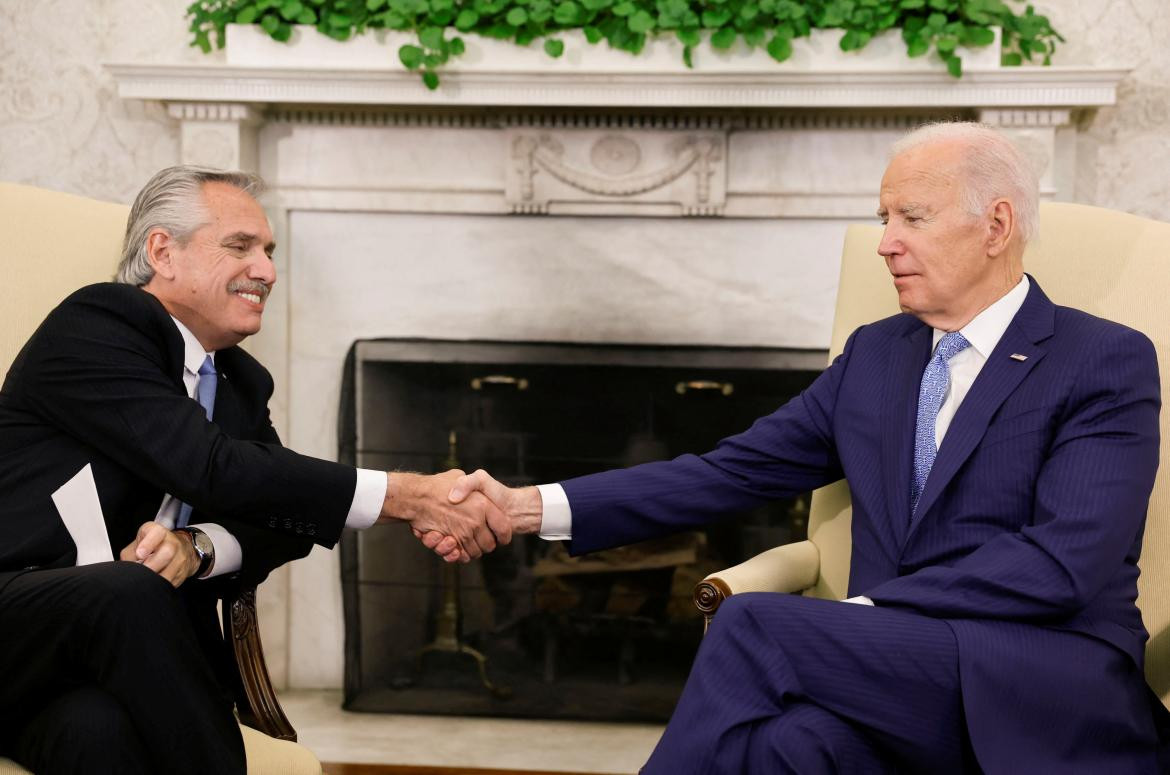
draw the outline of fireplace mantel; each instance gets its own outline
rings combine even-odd
[[[938,71],[787,71],[705,72],[701,70],[678,72],[639,71],[634,59],[627,71],[490,70],[452,67],[436,92],[424,88],[415,72],[385,69],[255,67],[251,66],[110,64],[121,97],[176,102],[237,103],[251,105],[287,105],[458,107],[475,106],[673,108],[824,108],[828,109],[967,108],[1091,108],[1115,104],[1117,86],[1129,70],[1069,66],[1013,68],[968,72],[960,80]]]

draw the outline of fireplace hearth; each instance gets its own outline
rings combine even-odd
[[[341,552],[345,629],[345,708],[362,711],[652,721],[669,718],[702,634],[702,620],[690,604],[690,590],[702,576],[775,545],[803,538],[808,497],[798,497],[726,519],[705,529],[574,558],[559,544],[528,535],[467,566],[445,566],[401,527],[387,526],[345,535]],[[407,340],[360,340],[347,358],[340,411],[339,444],[342,460],[364,467],[424,471],[484,468],[510,486],[542,483],[707,449],[800,392],[823,368],[825,352],[818,350]]]

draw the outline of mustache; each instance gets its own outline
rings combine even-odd
[[[266,300],[270,292],[270,287],[266,284],[260,281],[254,280],[236,280],[229,283],[227,290],[231,293],[244,292],[256,293],[260,295],[262,302]]]

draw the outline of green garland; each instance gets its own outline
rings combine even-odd
[[[1018,65],[1037,56],[1047,65],[1058,41],[1064,42],[1045,16],[1036,14],[1030,5],[1017,15],[1003,0],[196,0],[187,8],[194,45],[210,53],[213,40],[222,49],[226,24],[257,24],[276,41],[288,42],[294,24],[313,25],[324,35],[343,41],[366,30],[380,28],[415,31],[419,45],[402,45],[397,53],[404,67],[420,71],[425,84],[434,90],[439,82],[437,68],[464,52],[464,41],[454,32],[510,40],[523,47],[540,38],[548,55],[559,58],[565,46],[556,36],[565,30],[580,29],[591,44],[604,39],[614,48],[638,54],[650,36],[674,33],[684,46],[683,59],[689,68],[692,52],[706,31],[713,49],[728,49],[741,37],[751,47],[763,46],[778,63],[790,58],[793,39],[808,35],[811,28],[836,28],[844,30],[839,46],[844,52],[863,48],[877,32],[900,27],[910,58],[936,51],[953,77],[961,77],[962,66],[957,47],[989,45],[994,39],[993,27],[1002,27],[1002,58],[1004,65]]]

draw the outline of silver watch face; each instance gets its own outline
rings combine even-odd
[[[209,537],[202,531],[192,532],[193,543],[201,557],[212,555],[214,551],[214,547]]]

